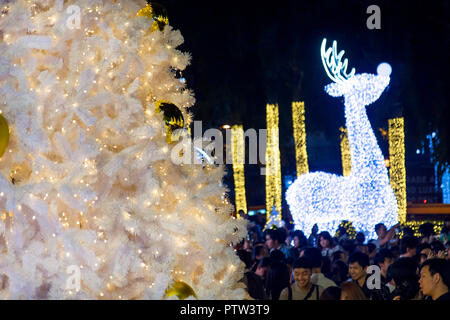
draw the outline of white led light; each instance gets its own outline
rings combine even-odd
[[[305,234],[309,234],[314,224],[318,224],[319,230],[334,233],[342,220],[352,221],[354,228],[363,232],[370,238],[375,238],[374,225],[381,222],[389,227],[397,223],[398,213],[397,201],[389,182],[389,178],[383,155],[378,145],[365,110],[366,106],[376,101],[388,85],[390,81],[386,67],[382,67],[379,75],[368,74],[348,75],[338,75],[334,72],[345,72],[347,61],[341,64],[342,53],[336,54],[335,42],[333,48],[326,51],[326,59],[323,59],[325,38],[322,47],[322,59],[327,72],[335,82],[325,87],[326,92],[332,96],[337,97],[343,96],[345,101],[345,117],[351,156],[351,172],[349,176],[343,176],[322,172],[314,172],[301,175],[288,189],[286,193],[286,198],[297,229],[303,230]],[[339,61],[329,61],[330,57]]]

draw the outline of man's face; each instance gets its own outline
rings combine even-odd
[[[269,236],[271,235],[266,235],[266,246],[270,249],[276,248],[275,247],[275,241]]]
[[[309,269],[301,268],[298,268],[294,269],[294,278],[297,284],[300,288],[304,288],[307,287],[310,282],[311,272],[311,270]]]
[[[362,268],[364,267],[360,266],[358,262],[354,262],[349,264],[349,273],[352,280],[358,280],[362,277],[365,277],[366,275],[366,269],[368,268]]]
[[[382,239],[386,236],[387,231],[385,226],[383,224],[376,232],[379,238]]]
[[[431,296],[436,286],[436,281],[435,276],[432,276],[429,270],[429,266],[426,266],[422,268],[419,281],[420,287],[424,295],[426,295]]]
[[[383,263],[380,263],[380,267],[383,272],[386,273],[390,265],[394,262],[393,258],[385,258]]]
[[[411,257],[416,255],[416,248],[407,248],[407,252]]]

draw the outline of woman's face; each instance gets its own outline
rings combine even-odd
[[[300,240],[296,235],[293,239],[294,243],[294,247],[299,248],[300,246]]]
[[[322,237],[320,237],[320,246],[323,248],[328,248],[329,246],[329,241],[325,239]]]

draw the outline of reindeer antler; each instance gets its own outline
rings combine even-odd
[[[352,77],[355,73],[354,67],[348,75],[347,73],[348,59],[345,59],[344,62],[340,62],[345,52],[343,49],[338,55],[337,52],[337,42],[333,41],[332,47],[326,50],[326,38],[324,38],[321,47],[321,56],[323,64],[328,76],[335,82],[342,82]]]

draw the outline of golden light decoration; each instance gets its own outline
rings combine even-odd
[[[198,298],[194,290],[186,283],[182,281],[175,281],[172,285],[168,287],[166,291],[166,295],[169,297],[176,296],[181,300],[185,300],[187,298],[192,296],[198,299]]]
[[[267,104],[266,114],[267,120],[267,144],[265,157],[266,167],[266,209],[267,218],[275,204],[276,210],[280,213],[279,218],[281,220],[281,168],[280,161],[279,138],[279,109],[278,104]]]
[[[347,129],[343,127],[340,127],[340,137],[341,159],[343,172],[343,176],[349,176],[351,172],[351,156],[349,143],[348,138]]]
[[[353,225],[351,221],[344,220],[340,223],[339,227],[343,227],[346,231],[346,232],[349,237],[349,239],[355,239],[357,234],[356,230]],[[340,233],[339,228],[336,232],[335,237],[338,238],[340,237]]]
[[[166,132],[167,136],[166,135],[166,140],[169,144],[177,141],[182,134],[180,129],[184,129],[185,122],[183,115],[181,111],[177,106],[170,102],[166,101],[157,101],[155,104],[155,108],[157,112],[162,112],[165,123]],[[178,130],[175,135],[173,133]]]
[[[441,232],[442,228],[444,225],[444,221],[436,221],[424,220],[422,221],[407,221],[401,224],[401,228],[405,227],[409,227],[413,230],[414,234],[416,237],[420,237],[421,233],[419,232],[419,228],[422,224],[427,223],[431,223],[433,224],[433,228],[435,233],[438,234]],[[403,230],[402,230],[399,235],[399,239],[403,237]]]
[[[396,197],[399,211],[398,213],[399,223],[405,223],[406,221],[407,206],[406,193],[406,177],[405,154],[404,117],[401,117],[388,120],[389,127],[388,131],[389,135],[389,149],[390,179],[390,183]]]
[[[152,2],[138,12],[138,16],[143,16],[154,20],[153,24],[152,25],[152,31],[154,31],[158,29],[163,32],[165,26],[169,23],[168,19],[168,15],[167,11],[162,5],[158,3]]]
[[[8,146],[10,137],[8,122],[2,114],[0,114],[0,158],[3,156]]]
[[[295,145],[296,158],[296,162],[297,176],[309,172],[306,139],[305,116],[305,106],[304,102],[292,102],[292,110],[293,130]]]
[[[239,217],[239,211],[242,210],[247,213],[246,193],[245,186],[244,163],[245,165],[245,150],[244,133],[242,125],[233,125],[231,128],[231,132],[232,142],[231,146],[233,166],[233,173],[235,188],[235,203],[236,207],[237,217]]]

